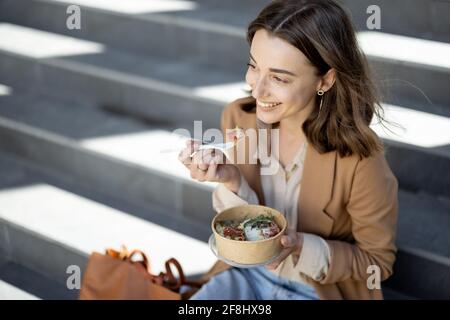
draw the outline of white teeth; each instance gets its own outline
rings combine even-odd
[[[263,103],[258,101],[258,105],[259,105],[264,108],[271,108],[276,106],[282,103]]]

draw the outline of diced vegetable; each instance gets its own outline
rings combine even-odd
[[[231,220],[220,221],[216,223],[216,229],[219,234],[229,239],[243,241],[252,241],[261,240],[273,237],[280,232],[280,228],[276,223],[273,216],[269,215],[259,215],[258,217],[247,219],[242,222]]]

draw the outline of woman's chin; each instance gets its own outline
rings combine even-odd
[[[262,112],[259,112],[259,109],[256,113],[257,119],[267,124],[273,124],[279,122],[279,117],[274,115],[270,115],[266,113]]]

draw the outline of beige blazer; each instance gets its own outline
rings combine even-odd
[[[392,275],[396,252],[395,242],[398,206],[397,192],[398,183],[387,163],[383,153],[379,153],[371,157],[362,159],[355,155],[343,158],[335,151],[320,154],[312,145],[308,143],[298,207],[298,231],[316,234],[324,238],[330,247],[331,258],[327,276],[319,283],[303,275],[316,290],[321,299],[383,299],[382,290],[367,285],[374,284],[373,280],[378,273],[382,282]],[[252,96],[234,101],[226,106],[222,114],[222,131],[238,126],[245,130],[257,127],[255,109],[248,111],[244,110],[243,105],[254,102]],[[239,169],[251,187],[257,194],[262,205],[264,201],[260,177],[260,164],[238,164]],[[219,260],[210,272],[209,276],[229,268]],[[298,275],[293,267],[290,274],[282,274],[294,280]]]

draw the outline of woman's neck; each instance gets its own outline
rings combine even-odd
[[[304,140],[305,136],[302,128],[303,124],[306,119],[306,116],[300,114],[301,112],[295,116],[289,118],[283,119],[279,124],[280,134],[280,138],[284,139],[293,140]]]
[[[304,121],[300,121],[290,122],[288,123],[284,121],[280,123],[279,127],[280,131],[280,137],[286,138],[290,140],[295,138],[297,139],[303,137],[304,135],[302,128],[302,125]]]

